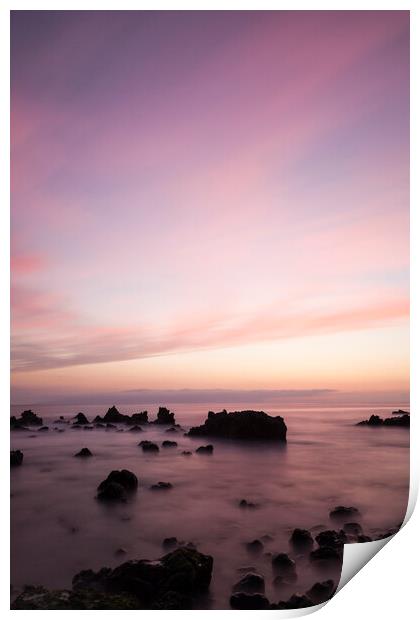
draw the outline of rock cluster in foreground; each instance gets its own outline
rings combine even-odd
[[[273,417],[262,411],[254,411],[250,410],[227,413],[226,409],[219,413],[209,412],[207,419],[204,424],[190,429],[187,435],[192,436],[206,436],[221,437],[230,439],[251,440],[275,440],[286,441],[287,428],[283,418],[279,416]]]
[[[156,561],[140,560],[126,562],[114,568],[103,568],[96,572],[87,569],[74,576],[72,590],[49,591],[40,587],[27,586],[12,603],[11,609],[190,609],[195,597],[208,589],[212,576],[213,558],[190,548],[181,547]]]
[[[10,422],[11,430],[25,430],[29,426],[42,426],[43,422],[42,418],[38,416],[31,410],[26,410],[21,413],[19,418],[11,415]]]

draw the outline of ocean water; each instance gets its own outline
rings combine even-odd
[[[407,429],[358,427],[354,424],[375,412],[388,417],[392,408],[352,407],[282,408],[275,404],[229,405],[230,411],[252,408],[283,416],[288,427],[287,446],[270,442],[247,442],[185,437],[183,433],[165,433],[166,427],[148,426],[143,433],[100,429],[85,431],[51,423],[62,414],[69,419],[81,410],[90,418],[107,411],[105,406],[40,406],[12,407],[12,415],[19,415],[23,408],[31,408],[51,426],[49,432],[11,432],[11,446],[24,452],[24,463],[11,471],[11,575],[13,588],[17,589],[26,584],[37,584],[52,588],[70,587],[72,576],[82,569],[115,566],[129,559],[154,559],[163,555],[162,540],[171,536],[195,544],[200,551],[214,556],[213,578],[208,596],[196,603],[201,608],[228,609],[232,587],[250,566],[265,577],[267,597],[274,602],[283,600],[295,592],[304,592],[317,581],[332,578],[338,583],[341,569],[319,570],[310,565],[307,554],[296,554],[289,547],[290,534],[295,527],[310,529],[315,534],[324,529],[337,529],[329,518],[329,511],[338,504],[356,506],[362,515],[358,520],[366,534],[375,537],[403,521],[407,505],[409,481],[409,433]],[[140,489],[128,503],[106,506],[95,499],[97,485],[115,468],[132,470],[139,477]],[[296,559],[298,579],[295,584],[274,589],[271,553],[286,552]],[[177,404],[170,407],[185,430],[203,421],[214,405]],[[157,454],[144,453],[137,443],[145,438],[161,443],[165,439],[177,440],[179,447],[163,449]],[[157,406],[117,406],[120,411],[129,414],[148,408],[150,419],[154,419]],[[264,541],[264,552],[254,556],[247,551],[246,543],[258,538]],[[159,481],[172,482],[173,488],[168,491],[150,491],[149,486]],[[194,452],[197,447],[210,442],[215,446],[213,455],[199,455]],[[88,447],[94,454],[93,458],[81,460],[72,456],[83,447]],[[237,504],[244,498],[257,504],[257,509],[241,509]],[[192,450],[193,456],[182,456],[182,450]],[[118,548],[125,548],[126,555],[116,555]],[[53,426],[66,429],[61,434]]]

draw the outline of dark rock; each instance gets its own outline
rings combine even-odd
[[[162,447],[168,448],[169,447],[177,447],[178,445],[176,441],[172,441],[166,440],[162,442]]]
[[[81,457],[86,458],[84,457],[89,457],[93,456],[93,455],[89,449],[85,447],[86,448],[82,448],[79,452],[74,455],[76,457]]]
[[[256,573],[248,573],[238,581],[233,587],[233,592],[259,593],[264,594],[265,590],[265,583],[264,578],[260,575]]]
[[[170,425],[174,425],[175,423],[175,417],[174,413],[170,412],[166,407],[159,407],[159,409],[157,413],[157,418],[151,423],[157,424]]]
[[[364,425],[376,427],[380,426],[385,427],[383,426],[402,427],[410,428],[410,418],[409,414],[405,414],[398,417],[382,419],[377,415],[371,415],[369,419],[357,423],[357,425]]]
[[[109,423],[117,424],[120,423],[125,423],[128,417],[127,415],[121,414],[118,410],[115,406],[110,407],[105,415],[103,419],[104,422]]]
[[[178,546],[178,541],[176,537],[168,537],[163,540],[162,545],[164,548],[168,550],[173,549]]]
[[[338,520],[346,520],[360,514],[358,509],[354,507],[337,506],[332,510],[330,511],[329,515],[331,519]]]
[[[49,431],[49,427],[47,426],[43,426],[38,429],[38,432],[45,432]]]
[[[174,487],[173,486],[171,483],[167,482],[159,482],[156,484],[154,484],[150,486],[150,489],[153,490],[168,490]]]
[[[322,547],[341,548],[347,541],[347,537],[344,531],[336,532],[335,530],[327,530],[319,533],[315,538],[319,546]]]
[[[410,413],[411,412],[399,409],[391,412],[393,413],[391,414],[396,415],[410,415]]]
[[[306,592],[306,596],[316,604],[319,604],[326,601],[331,597],[335,590],[335,586],[334,582],[330,579],[322,582],[317,582]]]
[[[257,504],[250,502],[245,499],[243,499],[239,501],[239,507],[246,509],[252,509],[257,508]]]
[[[61,416],[53,422],[55,423],[53,424],[69,424],[69,422],[65,420],[63,416]]]
[[[86,425],[90,423],[84,413],[80,412],[73,418],[76,420],[75,424]]]
[[[13,467],[22,465],[23,459],[23,452],[19,450],[14,450],[16,451],[10,451],[10,465]]]
[[[293,547],[298,550],[308,550],[313,547],[314,541],[310,531],[309,530],[296,528],[294,529],[290,539],[290,542]]]
[[[139,425],[148,423],[148,412],[146,411],[141,411],[143,412],[139,412],[132,414],[132,415],[128,422],[130,424],[134,424]]]
[[[138,480],[134,473],[133,473],[128,470],[113,470],[104,481],[102,481],[98,487],[98,493],[97,497],[99,500],[110,501],[126,501],[128,492],[129,494],[137,490],[138,484]]]
[[[373,539],[369,536],[365,535],[359,535],[357,538],[357,542],[360,543],[367,542],[371,542],[372,540]]]
[[[143,430],[140,426],[136,425],[129,429],[130,431],[131,432],[143,432]]]
[[[185,456],[191,456],[192,454],[192,452],[187,450],[183,450],[181,454]]]
[[[211,436],[245,440],[273,440],[286,441],[287,428],[282,417],[273,417],[261,411],[242,411],[229,413],[225,410],[217,413],[209,412],[208,417],[204,424],[200,426],[191,428],[187,434],[191,436]]]
[[[81,590],[77,591],[65,590],[55,590],[51,591],[39,586],[25,586],[24,589],[11,604],[11,609],[22,610],[73,610],[77,609],[88,610],[108,609],[111,610],[133,610],[139,608],[139,601],[131,595],[125,594],[111,594],[100,592],[93,590]]]
[[[210,445],[202,446],[201,446],[196,449],[196,453],[201,454],[212,454],[213,452],[213,445],[209,444]]]
[[[251,594],[243,592],[233,594],[230,598],[230,605],[233,609],[246,610],[254,610],[269,609],[269,602],[267,598],[263,595],[258,593]]]
[[[159,446],[153,442],[152,442],[148,440],[143,440],[138,444],[141,448],[142,446],[143,451],[154,452],[158,452],[159,450]]]
[[[106,422],[106,429],[115,429],[117,428],[116,425],[108,422],[107,424]]]
[[[32,426],[42,426],[43,422],[42,418],[38,416],[31,410],[26,410],[21,413],[20,418],[13,416],[10,419],[10,424],[13,430],[15,430],[23,427]]]
[[[310,607],[314,605],[313,601],[309,599],[306,595],[294,594],[286,601],[279,601],[277,608],[280,609],[297,609]]]
[[[345,523],[343,527],[344,532],[347,534],[355,536],[363,534],[362,533],[362,528],[360,524],[355,522],[351,522],[349,523]]]
[[[310,553],[310,561],[317,564],[321,566],[326,565],[324,566],[335,564],[341,564],[342,560],[342,551],[336,548],[326,547],[320,547]]]
[[[264,547],[263,543],[260,540],[256,539],[252,541],[247,543],[246,544],[246,549],[251,553],[257,554],[262,552]]]
[[[273,570],[276,575],[281,575],[290,579],[294,580],[296,576],[296,565],[294,561],[285,553],[278,553],[272,556],[271,562]]]

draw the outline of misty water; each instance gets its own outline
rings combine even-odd
[[[307,554],[297,555],[289,546],[290,534],[295,527],[310,529],[314,535],[322,530],[338,528],[329,518],[329,511],[336,505],[356,506],[362,515],[358,519],[365,533],[373,538],[403,522],[407,506],[409,477],[409,432],[404,428],[380,428],[358,427],[354,424],[374,413],[391,416],[391,408],[328,408],[286,409],[274,405],[249,403],[246,408],[263,409],[271,415],[283,415],[288,428],[287,445],[270,442],[246,442],[185,437],[183,432],[167,433],[164,426],[148,425],[142,434],[112,429],[79,430],[51,423],[61,415],[69,419],[81,410],[90,418],[107,413],[105,406],[40,406],[12,407],[12,415],[19,415],[24,408],[32,408],[50,427],[49,432],[11,432],[12,448],[24,451],[23,466],[11,469],[11,577],[14,591],[26,584],[37,584],[52,588],[70,588],[73,575],[83,569],[117,565],[129,559],[158,558],[166,552],[161,545],[164,538],[174,536],[183,541],[195,543],[199,551],[214,556],[213,577],[208,597],[196,603],[199,607],[228,608],[232,587],[250,566],[265,577],[269,601],[285,600],[293,592],[305,592],[314,582],[332,577],[338,583],[341,569],[320,572],[308,563]],[[139,479],[139,490],[129,502],[110,506],[95,500],[97,485],[115,468],[132,470]],[[296,560],[298,577],[296,584],[274,590],[270,553],[288,552]],[[183,429],[203,422],[213,405],[177,404],[171,407]],[[161,448],[158,454],[144,453],[137,443],[146,438],[160,443],[168,439],[179,442],[176,448]],[[148,408],[150,420],[155,418],[156,407],[123,405],[118,410],[129,414]],[[257,538],[264,541],[264,551],[258,555],[249,554],[245,544]],[[215,446],[213,455],[195,454],[194,449],[210,442]],[[167,491],[151,491],[149,486],[160,481],[170,482],[174,487]],[[72,456],[83,447],[88,447],[95,456],[86,460]],[[242,509],[238,504],[243,498],[258,505],[256,509]],[[127,555],[116,555],[118,548],[125,548]],[[244,409],[243,405],[229,407],[229,411]],[[181,455],[182,450],[192,450],[192,456]]]

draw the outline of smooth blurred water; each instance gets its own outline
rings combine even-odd
[[[162,540],[170,536],[196,544],[199,550],[214,557],[214,572],[209,598],[199,603],[202,607],[228,608],[232,585],[239,580],[241,567],[252,567],[265,576],[269,600],[277,601],[296,591],[303,592],[316,581],[331,577],[338,582],[340,570],[320,573],[309,564],[305,555],[297,556],[289,548],[288,540],[294,527],[310,528],[314,534],[323,529],[335,528],[328,515],[331,508],[340,504],[357,506],[361,512],[360,522],[365,532],[373,537],[403,521],[408,497],[409,473],[409,433],[407,429],[358,427],[354,424],[374,413],[389,416],[392,409],[376,408],[323,408],[289,409],[249,403],[246,408],[261,409],[272,415],[283,415],[288,428],[287,445],[184,437],[183,433],[165,433],[166,427],[148,426],[143,433],[111,430],[74,430],[67,426],[50,424],[61,414],[69,418],[82,410],[90,419],[107,411],[104,406],[29,406],[51,426],[49,432],[12,432],[12,448],[24,451],[23,466],[11,469],[11,570],[13,587],[18,588],[25,584],[39,584],[54,588],[71,586],[71,576],[83,569],[118,565],[127,559],[142,558],[154,559],[163,555]],[[140,489],[130,502],[114,506],[105,505],[95,500],[96,488],[112,469],[132,470],[139,477]],[[270,552],[290,552],[297,561],[298,583],[279,591],[273,590]],[[203,421],[213,405],[177,404],[171,408],[184,429]],[[157,454],[144,453],[137,445],[143,438],[160,442],[166,439],[176,440],[179,447],[163,449]],[[268,535],[264,552],[254,557],[245,549],[245,542]],[[116,405],[123,414],[149,409],[149,419],[155,417],[156,407]],[[197,455],[194,448],[211,441],[215,447],[213,455]],[[151,491],[148,486],[159,481],[170,481],[174,488],[168,491]],[[95,456],[89,459],[79,459],[72,456],[83,447],[88,447]],[[259,505],[256,510],[244,510],[237,506],[242,497]],[[120,546],[127,550],[126,556],[117,556],[115,552]],[[19,415],[24,407],[12,407],[12,415]],[[193,450],[192,457],[182,456],[182,450]],[[229,407],[231,411],[245,408],[243,404]],[[61,434],[53,427],[66,429]]]

